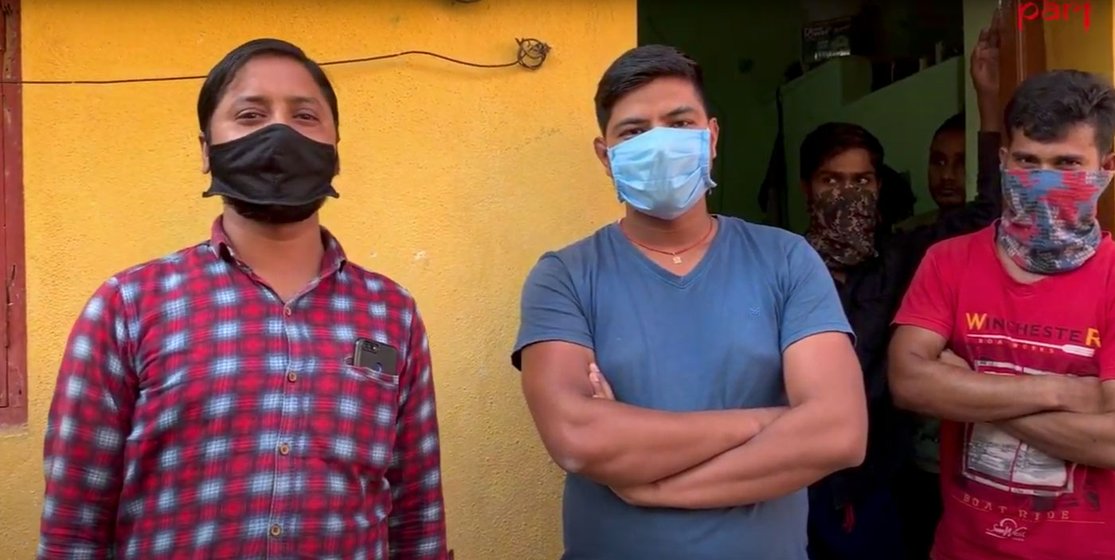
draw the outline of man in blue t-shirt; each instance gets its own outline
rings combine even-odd
[[[642,46],[624,54],[604,73],[594,100],[602,136],[595,141],[596,152],[626,206],[626,217],[569,247],[543,255],[526,280],[521,303],[521,325],[511,362],[521,370],[524,394],[544,444],[555,461],[567,472],[563,517],[566,560],[806,560],[807,485],[830,473],[860,463],[866,446],[866,415],[861,372],[834,284],[817,253],[797,234],[708,213],[705,194],[715,185],[709,176],[719,128],[708,115],[698,64],[669,46]]]

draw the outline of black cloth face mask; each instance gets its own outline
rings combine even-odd
[[[272,124],[232,141],[209,146],[208,151],[209,167],[212,179],[210,188],[204,193],[204,197],[220,195],[237,207],[243,206],[256,208],[279,207],[319,208],[326,197],[340,197],[331,182],[337,171],[337,153],[334,146],[312,140],[284,124]],[[281,214],[288,213],[293,208],[275,208]]]

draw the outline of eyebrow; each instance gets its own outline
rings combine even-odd
[[[317,98],[306,96],[289,96],[284,99],[289,103],[294,104],[304,104],[319,105],[320,103]],[[242,96],[236,99],[236,103],[241,103],[264,104],[268,99],[267,97],[260,95],[248,95],[246,96]]]
[[[648,119],[641,117],[629,117],[618,122],[611,128],[614,130],[627,126],[634,125],[644,125],[650,122]],[[688,106],[681,106],[672,110],[665,115],[666,118],[673,118],[695,112],[695,108]]]
[[[817,175],[827,176],[850,176],[855,177],[872,176],[876,175],[876,171],[843,172],[843,171],[821,169],[817,171]]]

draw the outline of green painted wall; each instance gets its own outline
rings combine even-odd
[[[758,207],[758,190],[765,176],[777,131],[775,93],[788,66],[800,59],[800,31],[805,14],[798,2],[766,3],[758,10],[750,3],[733,4],[708,1],[640,0],[638,4],[638,43],[663,43],[677,46],[700,62],[705,72],[707,94],[714,114],[720,118],[722,133],[715,173],[720,186],[713,194],[712,205],[717,211],[755,221],[765,219]],[[787,119],[787,176],[790,186],[791,225],[800,232],[804,227],[804,209],[797,176],[797,150],[804,135],[816,125],[831,120],[846,120],[864,125],[881,138],[888,152],[887,163],[900,172],[908,172],[919,200],[918,211],[928,209],[932,204],[925,192],[927,150],[932,133],[943,120],[964,106],[963,87],[967,81],[966,59],[952,59],[870,95],[870,70],[863,61],[848,59],[826,64],[788,85],[784,91],[784,106]],[[885,44],[902,52],[915,42],[909,36],[918,19],[928,17],[919,9],[896,2],[882,16],[892,31]],[[985,25],[989,16],[969,7],[965,0],[964,25],[968,29],[969,15]],[[979,27],[973,35],[965,31],[965,48],[970,50]],[[975,0],[971,3],[995,6],[995,0]],[[974,178],[974,155],[970,155],[970,166]]]
[[[760,9],[754,9],[754,3],[709,2],[666,0],[639,0],[638,5],[638,44],[662,43],[678,47],[698,61],[704,70],[708,100],[714,113],[721,120],[721,135],[715,173],[719,186],[713,193],[712,205],[716,211],[759,222],[764,218],[757,205],[758,188],[766,172],[777,130],[775,92],[788,65],[800,58],[800,29],[803,11],[795,2],[763,3]]]

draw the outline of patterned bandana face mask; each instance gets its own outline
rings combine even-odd
[[[878,219],[878,191],[856,185],[845,185],[820,193],[810,202],[810,225],[805,237],[830,269],[842,269],[858,265],[877,254],[874,241],[875,230]]]
[[[1096,215],[1098,200],[1115,173],[1108,171],[1068,171],[1037,169],[1033,170],[1002,170],[1004,206],[1003,216],[997,227],[997,244],[1013,262],[1026,271],[1039,274],[1053,274],[1070,271],[1080,267],[1094,254],[1101,239],[1101,231]]]

